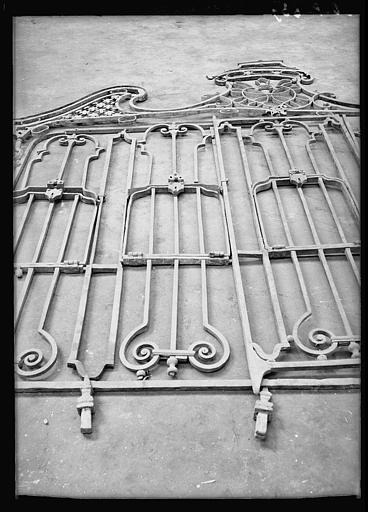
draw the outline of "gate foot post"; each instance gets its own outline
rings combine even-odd
[[[78,412],[81,417],[81,425],[80,429],[82,434],[88,434],[92,433],[92,414],[94,414],[94,400],[92,396],[92,387],[88,376],[85,376],[81,389],[81,396],[78,398],[77,407]]]
[[[260,393],[260,399],[256,401],[255,405],[254,414],[254,420],[256,421],[255,430],[255,437],[261,439],[265,439],[267,434],[267,430],[268,422],[271,422],[273,407],[273,403],[271,402],[272,394],[267,388],[263,388]]]

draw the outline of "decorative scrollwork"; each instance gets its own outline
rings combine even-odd
[[[71,142],[73,145],[77,145],[80,146],[86,144],[86,139],[89,137],[78,135],[74,133],[70,134],[67,134],[59,139],[59,144],[63,146],[68,146]]]
[[[49,344],[51,348],[51,353],[48,360],[44,365],[44,353],[39,349],[33,348],[23,351],[18,357],[16,363],[16,371],[20,376],[29,378],[41,375],[47,372],[51,368],[53,367],[56,362],[58,354],[58,350],[57,345],[53,337],[49,333],[42,329],[39,332]]]
[[[282,116],[287,115],[289,110],[315,110],[316,114],[336,109],[357,108],[358,105],[337,100],[332,93],[306,90],[303,86],[311,84],[314,80],[311,75],[300,69],[286,65],[281,61],[251,61],[238,64],[238,68],[229,70],[207,78],[214,81],[216,85],[225,87],[224,91],[204,95],[200,101],[192,104],[170,109],[159,108],[155,109],[137,106],[147,99],[147,91],[141,87],[128,85],[115,86],[97,91],[67,105],[38,115],[15,119],[16,128],[35,128],[32,136],[38,136],[46,130],[56,126],[69,126],[96,123],[113,123],[130,124],[140,117],[146,117],[156,113],[173,115],[178,112],[184,115],[208,113],[227,113],[227,109],[233,114],[243,111],[253,115],[255,110],[261,111],[261,115]]]
[[[122,364],[129,369],[133,371],[146,370],[155,366],[158,362],[160,356],[152,352],[157,351],[158,347],[155,343],[150,341],[142,342],[135,346],[131,354],[135,361],[135,362],[129,361],[127,355],[128,350],[135,337],[142,333],[143,331],[140,327],[130,332],[127,337],[123,341],[120,348],[119,355]]]
[[[184,135],[186,134],[188,130],[186,126],[182,124],[178,125],[172,124],[174,125],[169,125],[165,126],[160,129],[161,134],[165,136],[176,135]]]
[[[295,78],[289,79],[282,79],[273,84],[269,78],[258,78],[252,86],[246,82],[237,82],[233,85],[230,96],[234,97],[233,104],[238,107],[240,106],[259,107],[268,109],[279,113],[286,112],[286,107],[291,108],[298,109],[310,107],[313,102],[313,98],[302,93],[302,89]]]
[[[307,336],[303,336],[303,341],[299,334],[299,330],[304,323],[312,317],[312,312],[305,312],[295,324],[293,330],[293,340],[298,347],[304,352],[310,355],[325,359],[327,355],[335,352],[339,345],[337,341],[334,341],[335,335],[329,330],[321,328],[313,328],[308,332]]]
[[[230,348],[227,340],[219,331],[212,326],[209,326],[205,329],[218,340],[222,348],[222,355],[216,362],[216,358],[218,354],[214,345],[207,341],[198,341],[191,344],[188,349],[190,351],[194,351],[195,355],[190,355],[188,359],[190,364],[197,369],[204,372],[211,372],[219,370],[225,365],[229,358],[230,354]]]
[[[147,92],[141,87],[126,85],[115,86],[97,91],[69,104],[35,116],[29,116],[17,119],[14,123],[18,126],[31,126],[42,125],[47,122],[49,127],[71,123],[75,120],[80,121],[91,118],[96,121],[99,118],[113,119],[117,120],[121,116],[122,110],[122,106],[127,100],[141,102],[147,98]]]
[[[282,60],[275,60],[271,61],[250,61],[242,63],[239,63],[237,68],[228,70],[220,74],[212,76],[207,76],[207,79],[214,80],[217,85],[226,85],[227,83],[245,80],[256,80],[261,78],[276,79],[298,79],[302,85],[308,85],[314,82],[313,76],[298,68],[285,65]]]
[[[135,348],[133,352],[133,357],[140,363],[144,363],[151,360],[152,359],[153,351],[156,347],[157,348],[155,344],[148,342],[144,342],[135,347]]]

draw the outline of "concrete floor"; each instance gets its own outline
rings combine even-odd
[[[268,440],[262,443],[254,439],[252,414],[254,399],[253,395],[237,393],[198,393],[135,395],[97,395],[95,429],[90,437],[81,437],[74,396],[17,396],[16,401],[16,468],[17,494],[43,496],[136,498],[211,498],[302,497],[355,495],[360,493],[360,395],[356,392],[316,392],[273,393],[275,416],[269,428]],[[205,75],[228,69],[245,60],[281,58],[288,64],[302,67],[316,77],[315,89],[335,92],[341,100],[359,101],[358,76],[358,16],[328,16],[276,17],[215,16],[125,17],[24,17],[15,19],[14,62],[14,115],[18,117],[38,113],[74,100],[99,88],[120,84],[132,84],[146,87],[150,96],[146,106],[176,106],[193,102],[217,86],[205,79]]]
[[[213,92],[218,87],[204,77],[235,67],[238,62],[261,59],[282,59],[289,65],[301,66],[316,79],[314,87],[320,91],[334,91],[342,100],[359,101],[358,79],[359,73],[359,16],[319,16],[281,17],[279,23],[274,16],[151,16],[55,17],[23,17],[15,19],[14,42],[15,117],[29,115],[57,107],[104,87],[121,84],[130,84],[146,87],[149,97],[146,107],[177,106],[197,101],[204,94]]]

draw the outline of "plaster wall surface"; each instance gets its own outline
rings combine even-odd
[[[16,471],[17,495],[27,495],[102,498],[215,498],[302,497],[356,495],[360,492],[360,398],[359,392],[288,392],[274,391],[273,398],[275,412],[265,443],[254,439],[254,423],[252,417],[254,398],[251,394],[206,392],[169,394],[98,394],[95,398],[97,413],[92,436],[82,436],[79,431],[80,420],[75,407],[76,396],[47,396],[25,395],[16,397]],[[34,114],[65,104],[101,88],[121,84],[140,85],[148,90],[147,107],[175,107],[197,101],[204,94],[213,92],[216,86],[204,77],[236,66],[238,62],[260,59],[282,59],[288,64],[301,67],[317,79],[312,86],[321,91],[334,92],[340,100],[359,102],[359,16],[287,16],[256,16],[182,16],[22,17],[14,19],[14,118]]]

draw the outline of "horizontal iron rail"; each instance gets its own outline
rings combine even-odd
[[[361,363],[360,358],[352,358],[350,359],[322,360],[300,361],[274,361],[270,362],[271,368],[279,370],[292,371],[299,369],[308,370],[320,369],[335,368],[340,369],[344,368],[359,367]],[[351,339],[354,340],[359,337],[351,336]]]
[[[60,189],[62,193],[60,198],[64,199],[74,200],[75,195],[79,195],[82,201],[85,202],[95,204],[104,199],[104,198],[92,191],[79,186],[67,186]],[[35,199],[42,200],[49,200],[47,194],[48,190],[52,190],[52,186],[29,186],[23,189],[19,189],[15,190],[13,196],[13,202],[18,203],[26,202],[31,194]]]
[[[327,256],[343,255],[347,248],[351,249],[352,254],[356,255],[360,255],[360,246],[356,243],[348,243],[344,244],[328,244],[305,246],[292,246],[267,248],[264,250],[238,250],[238,256],[242,258],[256,258],[261,259],[266,251],[271,259],[284,258],[290,258],[292,252],[296,252],[300,257],[318,256],[318,251],[323,250]],[[124,255],[121,262],[124,266],[137,266],[146,265],[148,260],[152,260],[152,265],[172,265],[175,260],[179,260],[180,264],[192,264],[199,265],[201,261],[205,261],[210,265],[226,265],[231,264],[231,257],[227,253],[222,256],[212,256],[210,254],[184,254],[145,254],[141,257]],[[73,267],[77,267],[80,272],[84,271],[86,263],[78,261],[74,262],[14,262],[13,267],[17,269],[27,270],[29,268],[33,268],[39,272],[52,272],[56,268],[66,272],[73,270]],[[92,266],[92,272],[108,272],[115,273],[121,264],[102,264],[94,263]]]
[[[156,193],[172,193],[169,188],[167,184],[150,184],[145,186],[132,188],[128,189],[128,195],[131,196],[137,194],[137,198],[139,198],[141,193],[146,196],[152,189],[156,189]],[[183,191],[192,193],[196,193],[197,188],[202,190],[204,193],[208,192],[212,194],[221,193],[221,187],[217,185],[200,183],[185,183],[184,186]]]
[[[141,119],[167,119],[175,117],[177,122],[186,120],[192,116],[196,117],[196,121],[199,116],[215,116],[222,120],[224,116],[234,115],[239,117],[231,117],[232,121],[236,121],[240,119],[246,119],[253,123],[255,119],[276,119],[273,117],[268,117],[265,110],[256,106],[252,107],[208,107],[206,108],[196,108],[184,110],[134,112],[117,116],[113,119],[109,116],[73,119],[62,119],[58,118],[41,121],[37,121],[30,123],[16,123],[17,130],[25,130],[35,135],[42,134],[50,128],[60,128],[60,122],[64,129],[77,129],[78,126],[83,127],[84,133],[88,133],[88,126],[95,125],[102,125],[105,130],[109,133],[130,124],[139,123]],[[282,113],[278,118],[300,118],[308,117],[314,119],[318,116],[330,117],[332,115],[344,115],[348,117],[360,115],[360,109],[351,108],[350,110],[338,108],[326,110],[322,109],[287,109],[285,115]],[[205,120],[207,121],[200,124],[210,125],[210,121]],[[253,116],[245,117],[251,112],[253,112]]]
[[[61,128],[58,126],[47,128],[47,122],[41,124],[45,126],[45,131],[39,132],[41,134],[31,133],[38,138],[34,140],[43,140],[47,138],[51,135],[64,134],[66,129],[71,130],[77,134],[85,133],[106,134],[115,134],[120,132],[125,129],[129,128],[129,132],[134,133],[145,131],[152,126],[152,123],[146,124],[140,124],[133,126],[129,126],[130,123],[134,124],[134,120],[123,119],[120,123],[112,123],[110,118],[105,121],[100,123],[98,118],[93,118],[78,121],[70,120],[65,120],[65,127]],[[281,115],[277,116],[277,120],[281,121],[287,119],[295,119],[303,121],[314,121],[323,120],[328,118],[335,114],[340,114],[349,117],[360,117],[360,109],[354,109],[349,110],[341,109],[321,110],[306,110],[300,111],[289,110],[286,115]],[[242,116],[221,118],[221,121],[226,120],[234,124],[248,124],[252,125],[256,123],[257,119],[263,121],[275,121],[275,116],[246,116]],[[202,120],[197,123],[205,129],[212,127],[212,119],[210,120]],[[18,125],[17,128],[31,130],[34,125]],[[219,115],[231,113],[222,108]],[[156,119],[162,119],[154,113],[149,114]],[[201,110],[200,113],[205,114],[210,114],[205,110]],[[232,113],[239,109],[232,107]],[[159,113],[164,118],[165,112]],[[180,122],[179,116],[176,122]],[[95,125],[101,124],[100,127]],[[131,114],[135,116],[138,114]]]
[[[165,392],[176,391],[247,391],[252,392],[252,384],[250,379],[243,379],[215,380],[204,379],[202,380],[154,380],[132,381],[90,381],[94,392],[130,392],[146,390],[149,391],[161,391]],[[290,390],[295,389],[317,390],[326,389],[360,389],[360,378],[341,378],[325,378],[271,379],[263,379],[262,385],[270,388]],[[61,381],[49,382],[28,382],[18,382],[15,387],[15,392],[20,393],[55,392],[65,392],[80,391],[83,382],[65,382]]]
[[[176,260],[181,264],[200,264],[201,261],[205,261],[210,265],[226,265],[230,263],[230,255],[225,255],[211,256],[211,254],[182,254],[144,254],[141,256],[135,256],[123,255],[121,262],[125,266],[136,266],[145,265],[149,259],[153,265],[173,265]]]
[[[238,257],[247,257],[262,258],[264,253],[267,252],[270,258],[284,258],[291,257],[291,252],[296,252],[299,257],[318,256],[318,251],[322,249],[327,256],[343,255],[345,253],[345,249],[349,248],[353,254],[358,255],[360,254],[360,247],[359,243],[351,243],[323,244],[314,245],[294,246],[266,247],[264,251],[260,250],[246,250],[238,249]]]
[[[69,262],[42,262],[28,263],[26,262],[14,263],[14,268],[17,269],[28,270],[26,269],[32,268],[39,272],[44,272],[48,273],[53,272],[57,267],[62,271],[68,272],[75,271],[82,272],[85,270],[86,264],[85,262],[75,261]]]

